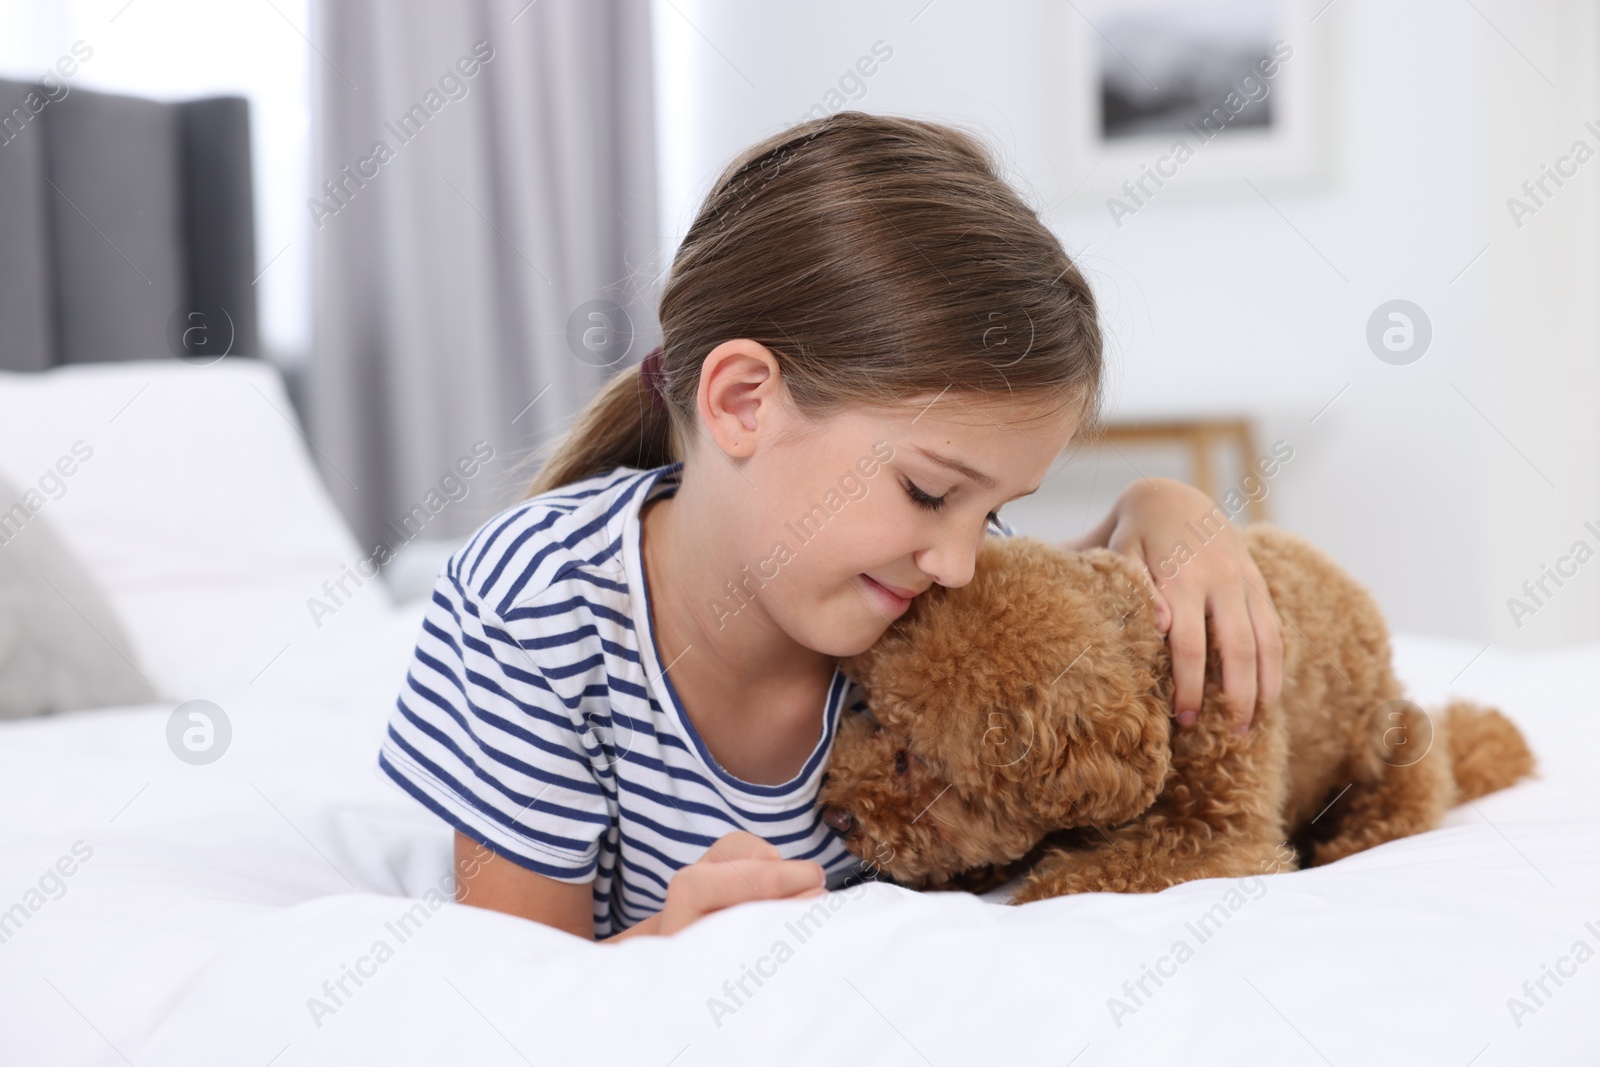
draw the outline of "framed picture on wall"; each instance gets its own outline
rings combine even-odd
[[[1170,186],[1201,188],[1246,177],[1256,183],[1315,180],[1327,172],[1326,46],[1331,25],[1319,23],[1327,0],[1074,0],[1051,5],[1051,115],[1058,173],[1069,191],[1102,194],[1113,191],[1145,200]]]

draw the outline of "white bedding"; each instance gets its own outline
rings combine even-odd
[[[505,916],[451,903],[418,912],[403,942],[391,926],[430,887],[449,889],[449,836],[444,826],[374,774],[374,751],[421,614],[415,606],[316,646],[317,653],[218,700],[233,720],[233,746],[216,764],[189,767],[167,751],[164,730],[170,706],[84,713],[0,727],[0,907],[17,903],[78,840],[93,852],[0,946],[0,1062],[22,1064],[585,1063],[807,1062],[825,1056],[900,1063],[1592,1064],[1600,1061],[1600,961],[1561,963],[1571,974],[1537,1006],[1521,989],[1583,942],[1600,949],[1600,804],[1591,763],[1600,734],[1594,690],[1600,645],[1531,656],[1486,650],[1451,687],[1447,682],[1478,650],[1463,643],[1397,637],[1401,673],[1424,702],[1454,691],[1498,703],[1524,727],[1543,764],[1543,779],[1453,810],[1444,828],[1319,869],[1238,883],[1211,879],[1148,895],[1090,895],[1012,908],[964,894],[917,894],[879,883],[839,892],[808,929],[793,926],[815,903],[755,903],[712,916],[678,936],[599,945]],[[1170,974],[1137,1002],[1121,988],[1148,964]],[[366,975],[335,1000],[322,986],[359,967]],[[1181,961],[1170,954],[1180,938],[1194,951]],[[1509,997],[1535,1008],[1513,1019]],[[393,957],[369,956],[382,939]]]
[[[1396,639],[1399,671],[1424,705],[1455,692],[1499,705],[1521,725],[1542,762],[1542,779],[1452,810],[1444,828],[1307,872],[1186,884],[1155,895],[1086,895],[1013,908],[965,894],[920,894],[872,883],[815,901],[754,903],[715,914],[677,936],[599,945],[497,913],[450,903],[450,835],[444,825],[377,775],[374,754],[420,623],[421,604],[395,609],[372,581],[321,627],[310,622],[303,601],[361,556],[320,486],[274,375],[248,362],[211,368],[132,364],[0,378],[0,472],[26,484],[78,438],[93,441],[97,456],[47,508],[120,612],[164,703],[0,725],[0,1065],[10,1065],[673,1064],[847,1061],[923,1064],[1598,1064],[1600,1053],[1600,792],[1593,763],[1600,740],[1600,644],[1534,655],[1404,635]],[[218,762],[193,767],[168,750],[167,720],[180,699],[213,699],[231,720],[232,742]]]

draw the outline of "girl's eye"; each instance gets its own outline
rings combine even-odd
[[[936,512],[940,511],[945,503],[944,497],[934,497],[922,491],[913,483],[909,481],[903,481],[902,483],[909,496],[920,507],[926,510]],[[999,519],[997,511],[990,511],[987,516],[988,522],[998,527]]]
[[[895,772],[897,776],[904,776],[908,770],[908,765],[907,754],[904,748],[896,751],[895,766]]]

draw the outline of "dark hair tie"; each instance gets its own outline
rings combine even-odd
[[[661,364],[664,352],[663,346],[657,346],[641,361],[640,368],[641,376],[653,405],[664,414],[668,412],[661,380]]]

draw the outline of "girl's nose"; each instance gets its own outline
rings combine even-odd
[[[974,542],[959,536],[955,530],[946,530],[939,533],[939,541],[917,554],[917,566],[935,582],[949,589],[959,589],[968,582],[973,581],[973,574],[978,568],[978,551],[982,546],[983,530],[978,531],[979,542]]]
[[[923,573],[931,576],[935,584],[951,588],[962,588],[974,578],[977,551],[971,540],[961,543],[947,533],[940,543],[928,548],[915,557],[919,568]]]

